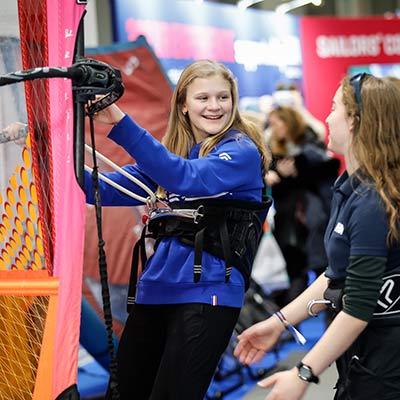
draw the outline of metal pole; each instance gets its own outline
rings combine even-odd
[[[82,189],[84,186],[84,165],[85,123],[85,115],[84,104],[74,101],[74,159],[75,175],[78,182]],[[77,40],[75,50],[74,62],[80,57],[84,56],[84,14],[80,22],[78,29]],[[76,97],[75,93],[73,97]]]

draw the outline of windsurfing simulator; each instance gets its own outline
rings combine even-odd
[[[12,52],[7,51],[7,59],[0,64],[0,91],[3,108],[13,103],[14,98],[25,98],[20,112],[2,114],[1,127],[19,120],[23,123],[17,139],[23,141],[13,149],[15,156],[2,158],[0,198],[0,345],[2,349],[0,360],[0,399],[53,400],[76,400],[80,397],[77,388],[77,362],[81,305],[83,250],[85,217],[85,196],[82,189],[83,177],[84,131],[85,104],[97,95],[104,95],[95,107],[107,106],[122,95],[123,88],[119,73],[103,63],[83,58],[82,24],[86,1],[80,0],[66,2],[59,0],[18,0],[15,5],[18,9],[19,37],[1,42],[6,46],[13,44]],[[8,137],[8,130],[1,129],[1,146],[12,146],[16,137]],[[11,114],[14,120],[6,119]]]
[[[120,98],[123,93],[123,87],[121,77],[118,71],[103,63],[95,60],[81,58],[70,67],[39,67],[28,70],[22,70],[0,76],[0,87],[11,84],[42,79],[57,78],[66,78],[72,80],[72,89],[76,103],[87,104],[87,114],[92,117],[95,113],[108,106]],[[100,273],[102,275],[106,299],[104,309],[106,322],[110,338],[111,354],[111,362],[113,359],[112,318],[107,289],[107,274],[105,260],[105,254],[103,250],[104,243],[101,234],[101,226],[100,203],[95,204],[99,207],[97,215],[99,219],[99,244],[100,252],[99,256],[101,265]],[[105,158],[95,151],[92,151],[95,168],[86,167],[93,175],[95,183],[98,179],[96,157]],[[24,132],[28,133],[23,126],[17,137],[20,138]],[[95,100],[98,95],[103,95],[94,103],[90,104],[90,100]],[[4,132],[4,141],[6,141],[7,131]],[[146,202],[146,199],[139,197],[139,200]],[[93,128],[91,131],[94,145]],[[90,146],[86,145],[87,149],[92,149]],[[109,163],[116,167],[112,162]],[[13,196],[8,194],[9,198]],[[112,374],[112,367],[110,371]]]

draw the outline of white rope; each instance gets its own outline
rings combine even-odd
[[[137,185],[142,188],[145,192],[149,194],[150,200],[154,203],[157,201],[156,194],[146,185],[138,179],[127,172],[109,159],[97,151],[95,151],[96,156],[101,160],[123,175]],[[100,178],[105,181],[111,185],[119,190],[119,188],[123,188],[123,192],[136,199],[145,203],[148,203],[148,199],[143,201],[144,197],[137,195],[130,191],[117,184],[108,178],[103,176]],[[93,155],[93,150],[91,146],[85,144],[85,149]],[[130,195],[126,192],[132,193]],[[85,169],[87,167],[85,164]],[[133,194],[136,196],[131,196]],[[102,178],[106,178],[106,180]],[[98,174],[101,175],[101,173]]]
[[[161,203],[166,207],[161,208],[157,207],[157,202],[152,203],[148,201],[153,199],[143,197],[132,192],[110,179],[100,172],[99,172],[97,177],[130,197],[140,201],[146,204],[150,209],[149,214],[150,218],[154,218],[158,216],[165,215],[174,215],[192,219],[196,222],[204,215],[202,211],[202,206],[200,206],[196,209],[172,209],[168,206],[162,201],[157,199]],[[92,173],[93,169],[85,164],[84,169],[90,173]],[[131,178],[137,179],[131,175],[127,174]],[[114,164],[119,171],[121,169]],[[147,186],[145,187],[150,190]],[[155,194],[151,192],[153,195]]]
[[[132,192],[108,178],[101,173],[99,171],[98,175],[99,179],[100,179],[122,192],[130,197],[140,201],[146,204],[148,204],[148,198],[143,197]],[[84,167],[86,171],[92,173],[93,169],[86,165]]]
[[[100,172],[99,172],[97,177],[130,197],[145,203],[150,208],[150,216],[151,218],[162,215],[175,215],[192,219],[196,222],[199,218],[203,217],[201,206],[196,209],[172,209],[161,200],[157,199],[155,193],[151,191],[151,189],[135,177],[131,175],[106,157],[97,151],[95,151],[96,156],[101,160],[126,177],[131,181],[136,184],[149,194],[148,198],[143,197],[129,190],[118,184]],[[93,153],[93,149],[89,145],[85,144],[85,149],[91,153]],[[92,174],[93,169],[85,164],[85,170]],[[161,208],[157,206],[158,201],[165,206]]]

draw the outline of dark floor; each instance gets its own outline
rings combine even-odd
[[[257,382],[267,375],[279,370],[292,368],[319,339],[324,330],[324,321],[322,315],[317,318],[310,319],[300,325],[299,329],[308,340],[305,346],[298,345],[289,337],[281,342],[275,353],[268,354],[257,366],[245,367],[229,354],[224,359],[220,379],[214,379],[207,394],[207,400],[264,400],[270,390],[258,387]],[[93,400],[101,400],[108,381],[108,374],[93,361],[82,348],[79,359],[78,386],[82,399]],[[336,380],[336,369],[332,365],[320,378],[320,384],[310,386],[303,400],[331,400],[333,396],[333,390]]]
[[[300,325],[299,329],[307,339],[307,343],[303,346],[294,342],[291,336],[286,336],[286,340],[282,340],[274,353],[270,353],[258,364],[250,368],[242,366],[234,357],[222,357],[226,360],[223,366],[223,370],[224,374],[223,379],[214,379],[210,386],[207,396],[207,400],[264,400],[269,392],[269,389],[263,389],[257,386],[258,381],[276,371],[280,370],[289,369],[296,365],[308,350],[312,348],[322,335],[325,329],[324,316],[321,315],[316,318],[309,319]],[[336,382],[336,370],[334,366],[326,371],[321,377],[321,381],[319,385],[311,384],[303,400],[329,400],[333,398],[333,388]]]

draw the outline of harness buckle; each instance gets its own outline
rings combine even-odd
[[[156,202],[150,195],[146,200],[146,204],[150,212],[156,209],[157,207]]]
[[[200,205],[197,209],[193,211],[193,219],[195,224],[198,224],[201,218],[204,217],[204,206],[202,205]]]

